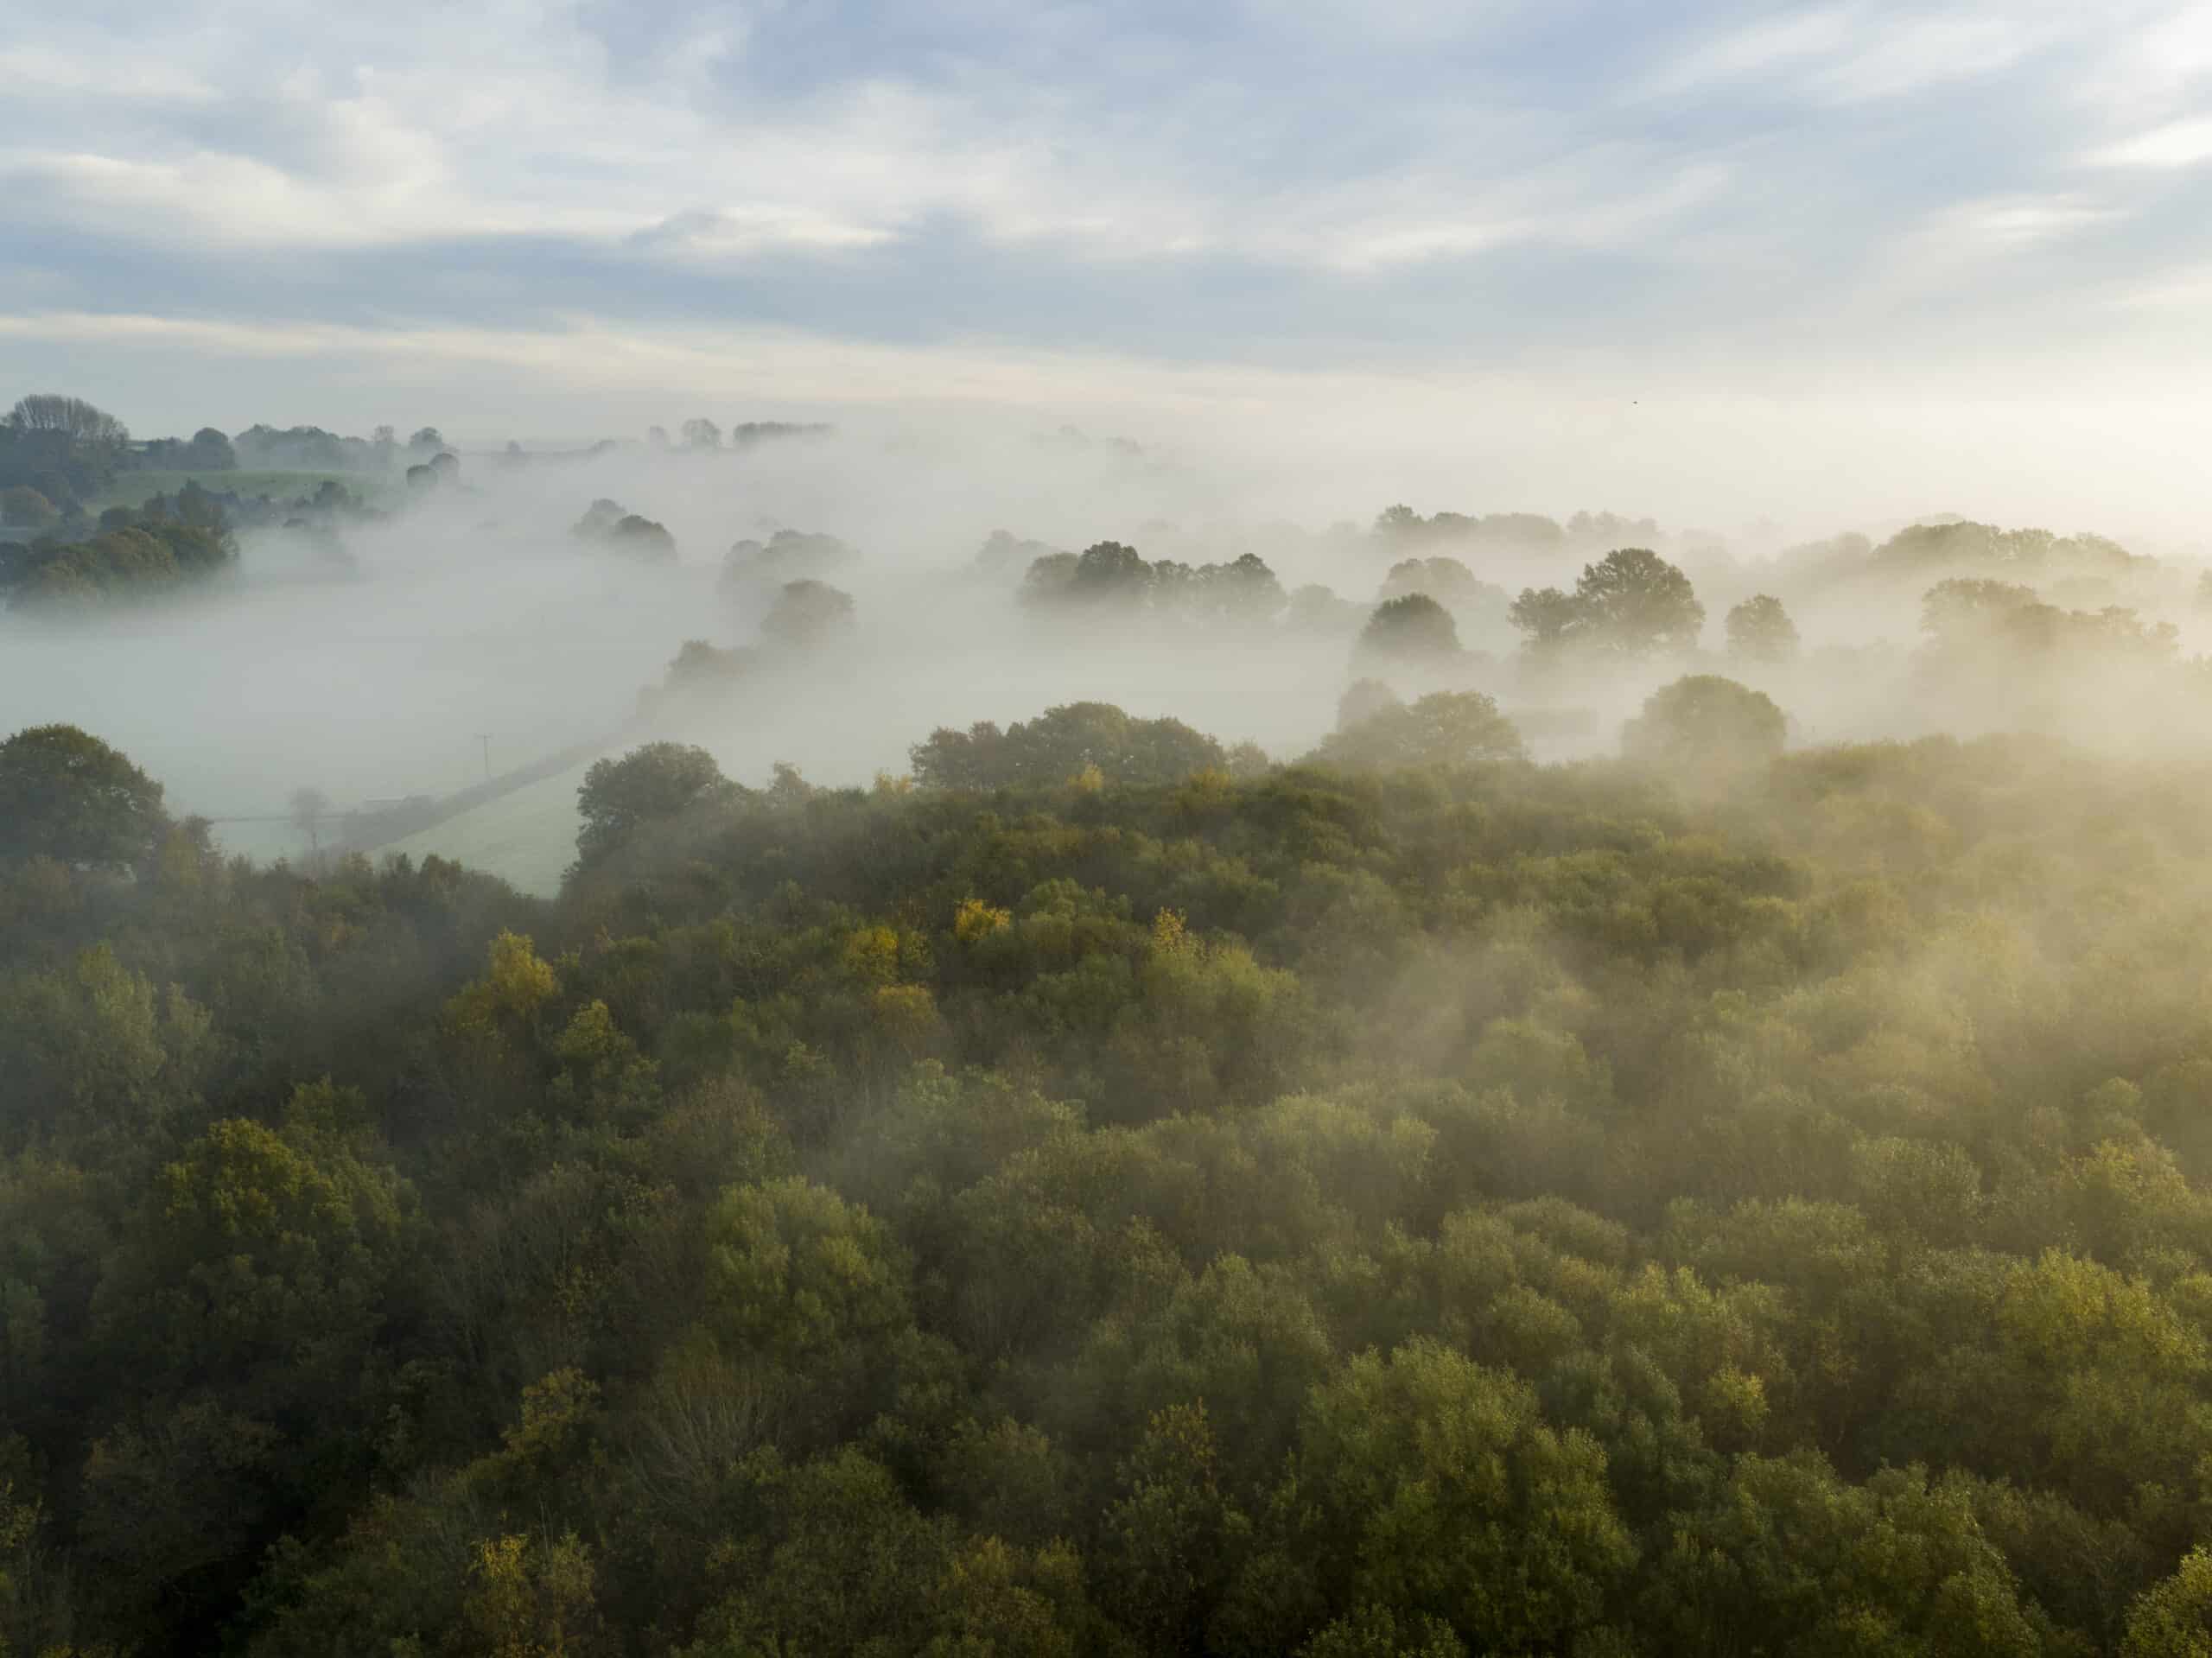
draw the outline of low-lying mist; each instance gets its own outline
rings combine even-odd
[[[1206,467],[1112,436],[883,429],[783,436],[707,453],[634,444],[567,454],[463,454],[455,477],[413,480],[314,526],[243,528],[235,569],[169,603],[0,614],[0,702],[8,727],[64,721],[99,733],[168,782],[172,809],[213,817],[223,845],[268,857],[302,849],[285,804],[296,790],[320,790],[336,811],[466,788],[559,755],[674,734],[709,748],[731,776],[756,782],[785,761],[819,784],[851,784],[906,770],[907,748],[938,727],[1022,719],[1061,702],[1103,701],[1295,759],[1329,734],[1348,685],[1374,677],[1402,692],[1471,689],[1494,696],[1541,759],[1607,753],[1654,688],[1689,671],[1719,671],[1766,692],[1789,714],[1793,744],[2030,727],[2111,747],[2164,746],[2200,735],[2202,711],[2165,695],[2208,633],[2193,568],[2087,541],[1935,543],[1917,562],[1882,562],[1894,524],[1835,525],[1832,539],[1793,543],[1774,525],[1726,537],[1545,502],[1559,522],[1397,513],[1349,478],[1334,521],[1290,524]],[[1620,545],[1651,546],[1689,576],[1706,614],[1694,638],[1663,653],[1531,652],[1510,613],[1524,590],[1573,588],[1583,568]],[[2083,618],[2125,608],[2175,630],[2161,652],[2048,651],[2033,661],[1932,662],[1923,599],[1938,579],[1986,575],[2008,558],[2042,603]],[[1213,620],[1114,607],[1040,607],[1030,565],[1109,541],[1199,573],[1255,556],[1281,588],[1268,614]],[[849,618],[800,648],[762,638],[779,582],[729,572],[731,548],[785,530],[836,538],[849,555],[820,574],[853,600]],[[1359,632],[1379,598],[1434,587],[1456,619],[1459,654],[1414,662],[1359,659]],[[1785,604],[1802,645],[1787,660],[1729,652],[1723,616],[1762,592]],[[658,691],[686,640],[749,653],[728,683]],[[579,531],[594,501],[666,530],[649,545]]]

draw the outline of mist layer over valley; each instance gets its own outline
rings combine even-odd
[[[19,724],[67,722],[104,733],[167,779],[174,808],[213,818],[221,844],[268,857],[306,849],[286,803],[312,789],[335,817],[425,797],[445,802],[437,829],[363,819],[353,843],[449,851],[549,893],[574,841],[573,790],[590,757],[659,734],[702,745],[733,777],[760,782],[779,761],[831,785],[905,772],[908,748],[938,727],[1023,719],[1064,703],[1104,702],[1142,717],[1171,716],[1283,759],[1309,752],[1336,727],[1344,690],[1359,678],[1491,695],[1544,759],[1611,753],[1623,721],[1664,681],[1706,665],[1765,690],[1788,712],[1793,744],[2028,728],[2130,751],[2196,741],[2202,677],[2182,667],[2208,627],[2192,560],[2138,555],[2099,538],[1875,523],[1800,542],[1768,523],[1726,535],[1563,505],[1554,518],[1465,503],[1376,515],[1371,484],[1346,477],[1334,522],[1289,524],[1193,459],[1078,431],[809,429],[712,448],[637,443],[455,455],[439,480],[403,486],[397,463],[338,475],[339,497],[308,502],[325,473],[253,473],[279,505],[233,531],[237,556],[214,580],[148,604],[145,592],[0,612],[0,703]],[[1690,579],[1705,616],[1659,650],[1548,651],[1510,614],[1522,592],[1572,587],[1583,568],[1627,544],[1652,547]],[[1932,657],[1925,594],[1942,579],[2010,577],[2049,607],[2084,616],[2124,609],[2172,634],[2155,645],[2051,641],[2029,673]],[[1032,566],[1106,543],[1130,549],[1143,565],[1187,572],[1257,558],[1266,586],[1227,608],[1101,587],[1091,600],[1051,601]],[[1454,617],[1457,653],[1362,662],[1358,636],[1378,600],[1430,588]],[[787,581],[817,575],[851,598],[850,611],[821,637],[762,650],[761,625]],[[1797,638],[1787,653],[1731,651],[1724,615],[1760,592],[1781,600]],[[579,530],[595,501],[663,526],[666,540],[643,549]],[[741,677],[684,683],[678,649],[690,640],[751,656]],[[2186,687],[2183,720],[2142,718],[2151,680]],[[780,549],[749,572],[741,543]],[[468,807],[489,777],[500,797]]]
[[[481,782],[485,733],[496,772],[637,725],[640,691],[659,683],[685,638],[731,645],[753,641],[775,584],[734,593],[721,579],[731,543],[791,527],[838,537],[861,554],[838,577],[858,600],[854,626],[829,652],[780,662],[744,698],[689,724],[738,773],[765,776],[772,761],[791,759],[827,781],[865,781],[877,768],[903,769],[906,746],[941,720],[963,723],[1094,696],[1154,714],[1203,708],[1278,745],[1325,731],[1333,714],[1342,640],[1216,652],[1137,632],[1073,652],[1014,625],[1020,568],[984,575],[976,552],[1001,520],[1078,547],[1105,537],[1084,527],[1105,524],[1128,537],[1190,506],[1192,492],[1160,467],[1109,447],[1047,438],[996,453],[983,446],[893,444],[820,436],[732,455],[604,454],[511,467],[489,456],[465,462],[460,485],[376,521],[340,516],[320,544],[283,529],[241,531],[237,565],[214,590],[151,611],[133,604],[0,619],[0,702],[25,721],[67,721],[114,733],[135,752],[160,757],[180,804],[216,816],[279,813],[294,788],[314,785],[342,806]],[[674,554],[640,558],[577,537],[573,528],[594,499],[613,499],[668,526]],[[239,842],[270,852],[283,844],[264,836]]]

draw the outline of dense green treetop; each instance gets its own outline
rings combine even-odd
[[[2023,738],[1775,750],[1777,710],[1744,687],[1693,677],[1660,690],[1626,759],[1535,766],[1482,697],[1363,698],[1368,750],[1252,770],[1189,727],[1090,704],[922,744],[920,786],[738,788],[698,751],[655,744],[591,769],[577,875],[549,903],[436,860],[266,868],[222,858],[113,750],[33,730],[0,745],[0,767],[82,808],[0,859],[0,1638],[21,1653],[970,1654],[2162,1654],[2202,1647],[2212,1454],[2212,839],[2202,767],[2143,768]]]
[[[854,627],[855,607],[851,594],[824,582],[808,578],[785,583],[760,621],[763,636],[782,645],[800,647],[819,645]]]
[[[1328,737],[1313,756],[1316,762],[1352,771],[1416,770],[1524,759],[1526,751],[1518,734],[1489,696],[1473,692],[1439,692],[1422,696],[1408,706],[1394,702],[1376,707]]]
[[[1426,593],[1414,592],[1383,600],[1370,614],[1361,632],[1356,651],[1361,658],[1376,663],[1399,662],[1411,664],[1447,662],[1459,655],[1460,646],[1456,625],[1448,609]]]
[[[1653,693],[1639,715],[1623,727],[1622,751],[1630,759],[1678,773],[1689,772],[1707,776],[1760,769],[1782,751],[1787,736],[1787,715],[1766,695],[1718,675],[1691,675],[1677,680]]]
[[[1217,741],[1174,719],[1143,720],[1105,703],[1084,702],[1056,707],[1030,721],[1014,722],[1002,731],[993,722],[982,722],[963,732],[941,727],[911,751],[914,778],[924,785],[960,789],[983,789],[1065,782],[1094,771],[1104,780],[1136,784],[1169,783],[1201,770],[1225,766],[1227,755]]]
[[[1743,600],[1729,611],[1725,622],[1730,655],[1747,662],[1771,665],[1789,663],[1796,657],[1800,644],[1799,632],[1779,599],[1762,594]]]
[[[0,859],[48,858],[67,864],[118,868],[136,867],[150,855],[168,823],[161,805],[163,790],[116,749],[73,726],[50,725],[21,730],[0,743]]]
[[[715,759],[701,748],[664,741],[648,744],[618,759],[601,759],[589,766],[577,794],[582,825],[578,840],[578,860],[586,866],[604,858],[647,824],[674,818],[724,792],[728,786]]]

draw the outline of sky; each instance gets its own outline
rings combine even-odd
[[[2212,226],[2212,6],[2145,0],[1764,6],[1502,0],[1226,0],[1213,5],[934,0],[880,4],[640,0],[322,8],[257,0],[94,0],[23,12],[0,38],[0,378],[92,396],[143,434],[302,421],[343,430],[429,422],[481,440],[635,435],[649,422],[969,413],[1301,455],[1330,452],[1446,492],[1456,479],[1558,511],[1604,496],[1627,508],[1953,505],[2018,489],[2024,507],[2184,524],[2211,509]]]

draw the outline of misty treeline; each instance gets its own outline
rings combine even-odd
[[[1290,588],[1256,551],[1196,563],[1107,540],[1076,554],[995,532],[963,578],[1013,600],[1000,626],[1052,650],[1167,639],[1217,653],[1333,643],[1345,651],[1346,678],[1421,691],[1503,696],[1540,738],[1586,727],[1573,704],[1673,673],[1739,678],[1812,708],[1878,692],[1894,706],[1858,716],[1860,723],[1896,724],[1899,708],[1967,730],[2026,729],[2156,746],[2212,713],[2212,666],[2182,651],[2178,627],[2158,613],[2201,611],[2212,588],[2174,589],[2173,574],[2094,537],[2063,537],[1963,522],[1911,526],[1877,548],[1859,539],[1847,576],[1828,547],[1796,549],[1756,570],[1723,570],[1724,591],[1764,578],[1792,596],[1749,590],[1716,614],[1684,568],[1649,547],[1618,547],[1585,562],[1571,586],[1521,587],[1516,596],[1446,551],[1397,558],[1408,533],[1387,512],[1360,545],[1370,556],[1349,556],[1344,584],[1359,600],[1319,582]],[[641,706],[658,717],[742,707],[796,648],[834,648],[866,600],[825,578],[852,583],[862,556],[835,536],[782,529],[769,541],[740,540],[723,565],[718,591],[753,620],[755,643],[727,647],[688,640]],[[601,501],[579,532],[666,559],[673,551],[661,526]],[[2186,708],[2186,722],[2145,721],[2147,708]],[[1791,605],[1832,642],[1808,646]],[[1529,535],[1529,515],[1501,515],[1516,533]],[[1859,642],[1834,644],[1840,616]],[[1471,530],[1452,544],[1474,556]],[[1580,529],[1617,521],[1577,517]]]
[[[189,484],[174,498],[158,494],[139,508],[113,507],[103,512],[97,529],[79,541],[46,537],[32,541],[0,564],[0,588],[14,608],[79,608],[117,601],[147,600],[210,578],[232,567],[238,556],[237,540],[221,509],[207,492]]]
[[[211,589],[214,579],[242,574],[240,532],[264,534],[261,551],[307,552],[314,564],[333,577],[353,575],[357,566],[344,541],[345,530],[387,520],[389,514],[368,505],[333,480],[287,501],[210,489],[188,478],[174,492],[155,492],[134,505],[112,505],[86,523],[55,527],[14,542],[0,541],[0,592],[11,609],[76,616],[109,607],[139,607]]]
[[[368,437],[340,435],[306,424],[281,429],[260,422],[231,435],[210,426],[185,436],[135,441],[124,422],[83,398],[51,392],[24,395],[0,421],[0,520],[16,528],[82,522],[94,517],[98,498],[112,493],[120,475],[136,472],[206,475],[223,473],[403,474],[409,484],[421,485],[434,470],[458,465],[452,447],[435,426],[423,426],[403,440],[392,426],[378,426]],[[826,425],[747,421],[729,430],[726,452],[741,453],[772,440],[827,435]],[[712,421],[698,417],[683,423],[681,445],[672,445],[664,428],[651,429],[649,447],[694,454],[724,450],[722,430]],[[495,461],[510,466],[589,459],[619,446],[610,439],[580,450],[528,451],[512,441]]]
[[[20,397],[0,423],[0,485],[10,524],[73,519],[89,516],[87,503],[108,490],[120,473],[140,470],[207,473],[241,470],[304,473],[381,471],[444,451],[446,442],[435,428],[423,427],[403,446],[390,427],[382,427],[369,439],[343,438],[309,426],[281,430],[260,423],[232,435],[204,427],[188,438],[166,437],[135,442],[125,423],[83,399],[59,393],[36,393]]]
[[[277,529],[309,543],[334,569],[350,564],[338,531],[384,516],[334,479],[307,483],[292,499],[206,486],[200,475],[236,473],[242,464],[290,473],[306,458],[268,447],[269,428],[257,427],[232,440],[211,428],[191,437],[134,443],[123,422],[84,400],[54,393],[21,397],[0,423],[0,593],[14,608],[72,611],[170,597],[238,568],[239,530]],[[138,472],[181,477],[175,490],[129,489],[128,477]],[[443,448],[435,430],[424,428],[416,443]],[[126,498],[94,511],[99,498],[119,493]]]
[[[2105,537],[1949,519],[1909,524],[1881,541],[1854,534],[1740,556],[1717,538],[1609,512],[1470,514],[1395,505],[1363,530],[1345,524],[1317,536],[1285,525],[1139,525],[1135,540],[1096,539],[1073,549],[999,530],[963,567],[935,567],[906,547],[861,549],[818,525],[779,524],[758,511],[721,562],[715,606],[671,627],[664,681],[644,692],[646,717],[719,719],[778,696],[778,679],[805,653],[874,660],[905,612],[943,624],[969,606],[996,645],[1055,653],[1172,643],[1205,656],[1307,681],[1319,656],[1341,651],[1344,679],[1382,678],[1400,693],[1477,692],[1497,697],[1545,753],[1587,752],[1665,677],[1693,671],[1752,683],[1796,715],[1796,739],[2021,729],[2157,747],[2202,721],[2212,672],[2183,649],[2212,603],[2195,567],[2135,554]],[[51,482],[60,471],[121,494],[100,513],[57,510],[28,481],[0,489],[0,593],[13,609],[57,616],[288,582],[405,582],[404,570],[551,552],[539,506],[572,527],[566,550],[671,598],[689,572],[673,523],[696,537],[702,480],[752,478],[768,439],[828,438],[821,429],[752,422],[727,431],[702,417],[637,446],[619,499],[593,492],[582,473],[621,445],[459,458],[435,428],[357,441],[385,470],[184,473],[118,471],[146,461],[119,422],[79,398],[26,397],[0,424],[0,476]],[[231,440],[240,465],[333,461],[257,426]],[[218,433],[174,442],[211,450]]]
[[[823,789],[790,766],[749,787],[683,743],[648,742],[585,773],[576,865],[550,902],[435,859],[263,867],[222,857],[130,758],[66,726],[19,731],[0,752],[0,1641],[17,1654],[1217,1654],[2198,1653],[2212,1616],[2212,842],[2203,765],[2147,766],[2023,737],[1784,750],[1782,708],[1745,684],[1694,673],[1654,694],[1612,759],[1543,767],[1488,696],[1357,683],[1318,755],[1274,765],[1181,723],[1090,704],[918,740],[909,777]]]

